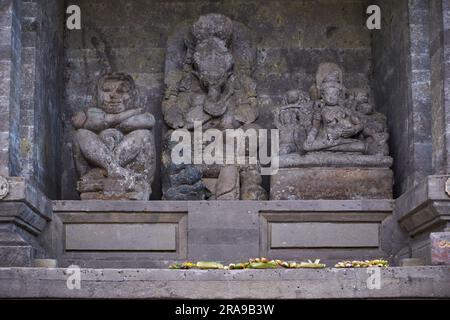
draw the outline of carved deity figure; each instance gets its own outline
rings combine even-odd
[[[303,142],[305,141],[307,132],[311,126],[311,100],[303,96],[299,90],[289,90],[285,96],[285,105],[276,109],[274,112],[274,122],[275,126],[279,131],[279,141],[280,149],[279,153],[281,156],[296,153],[303,154]]]
[[[251,42],[248,30],[242,25],[220,14],[208,14],[202,16],[192,25],[182,29],[169,40],[166,61],[166,73],[165,80],[167,88],[162,107],[163,118],[170,129],[186,129],[192,132],[195,123],[201,123],[203,130],[214,128],[222,131],[229,129],[245,128],[253,123],[258,117],[256,86],[251,77],[256,51]],[[189,165],[180,167],[173,166],[166,150],[163,160],[163,191],[165,199],[192,199],[192,195],[197,194],[199,199],[240,199],[239,187],[245,177],[252,177],[251,181],[260,181],[251,174],[241,174],[245,171],[254,170],[254,168],[237,166],[233,168],[227,167],[201,165],[194,169]],[[180,173],[184,176],[188,171],[196,174],[187,174],[189,182],[180,184]],[[205,181],[205,192],[198,192],[200,179]],[[260,199],[260,193],[254,197]],[[246,183],[247,190],[252,190]],[[246,198],[251,197],[246,192]],[[164,145],[171,146],[170,142]],[[213,195],[208,195],[208,191]]]
[[[317,76],[317,91],[319,94],[319,99],[313,105],[314,110],[311,129],[304,144],[304,149],[309,152],[312,151],[330,151],[353,152],[363,153],[366,148],[364,142],[358,139],[358,135],[363,131],[364,127],[363,122],[356,112],[346,107],[345,102],[345,93],[342,81],[342,72],[337,65],[331,64],[320,64]]]
[[[274,122],[280,133],[280,156],[295,154],[303,155],[314,152],[330,152],[343,154],[347,153],[351,154],[389,156],[387,123],[385,115],[375,111],[368,91],[360,88],[346,89],[343,84],[343,73],[340,67],[334,63],[321,63],[316,74],[316,80],[309,92],[310,99],[305,98],[302,93],[297,90],[291,90],[287,92],[284,105],[274,110]],[[297,158],[291,158],[288,162],[293,166]],[[305,165],[300,158],[298,165]]]
[[[96,99],[96,106],[77,113],[72,119],[72,123],[76,130],[74,138],[73,150],[76,169],[80,178],[78,188],[82,199],[115,199],[148,200],[151,190],[155,166],[155,154],[154,139],[152,129],[155,123],[154,116],[135,106],[136,93],[134,80],[131,76],[120,73],[109,73],[100,79],[97,86]]]
[[[370,100],[369,92],[366,90],[357,88],[349,91],[348,104],[350,109],[358,113],[364,124],[364,129],[362,133],[362,137],[366,143],[366,149],[365,153],[369,155],[379,155],[388,156],[389,154],[388,140],[389,136],[387,129],[386,118],[383,114],[375,112]]]

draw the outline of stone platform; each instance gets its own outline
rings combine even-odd
[[[300,269],[219,271],[143,269],[80,269],[81,278],[80,289],[69,290],[67,286],[68,274],[62,269],[10,268],[0,269],[0,298],[37,298],[41,299],[54,298],[100,299],[113,298],[138,299],[343,299],[347,298],[364,299],[385,299],[424,298],[437,299],[450,297],[450,271],[448,267],[407,267],[381,269],[379,290],[370,284],[368,269],[324,269],[318,270]]]
[[[54,256],[62,267],[73,264],[90,268],[149,268],[166,266],[173,261],[218,261],[228,263],[248,260],[253,257],[264,257],[290,260],[309,259],[319,259],[332,265],[339,260],[385,258],[390,257],[382,248],[382,223],[392,212],[392,200],[321,200],[317,201],[104,201],[56,201],[53,206],[54,218],[52,233]]]
[[[277,174],[271,176],[270,200],[319,200],[323,199],[344,200],[375,199],[391,199],[393,187],[393,172],[389,169],[392,165],[393,159],[387,156],[374,156],[345,153],[315,152],[304,155],[292,154],[280,156],[280,168]]]

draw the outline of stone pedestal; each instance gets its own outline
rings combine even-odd
[[[4,199],[0,201],[0,267],[22,267],[33,266],[33,259],[36,257],[43,257],[47,254],[43,244],[39,237],[48,224],[52,217],[52,209],[51,202],[36,188],[26,181],[20,178],[7,178],[8,184],[8,193]]]
[[[450,197],[446,192],[446,182],[450,177],[446,175],[444,176],[429,176],[423,181],[412,189],[405,193],[395,201],[395,205],[394,216],[404,230],[406,230],[410,238],[408,251],[411,258],[420,258],[428,265],[432,263],[440,264],[447,263],[445,257],[444,253],[448,253],[448,247],[444,246],[445,241],[450,241],[448,236],[450,229]]]
[[[346,200],[369,199],[392,199],[393,173],[389,168],[392,163],[392,157],[372,156],[331,153],[314,153],[303,156],[295,154],[281,157],[280,162],[280,169],[277,174],[271,176],[271,185],[270,196],[271,200],[312,200],[325,199]]]

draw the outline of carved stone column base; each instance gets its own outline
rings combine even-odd
[[[47,255],[44,243],[45,241],[39,238],[51,219],[52,217],[52,206],[50,201],[36,188],[26,181],[20,178],[7,178],[9,190],[8,194],[0,202],[0,267],[22,267],[33,266],[35,257],[43,257]]]
[[[443,263],[442,259],[443,255],[442,252],[443,248],[439,251],[437,247],[437,242],[432,246],[433,238],[443,241],[450,241],[449,237],[450,225],[450,197],[446,192],[446,182],[450,176],[428,176],[425,180],[412,189],[408,191],[396,200],[394,214],[401,227],[407,231],[410,237],[409,254],[411,258],[420,258],[424,260],[426,264],[432,264],[432,250],[434,246],[434,257],[435,262]],[[447,247],[447,254],[450,247]],[[438,250],[440,257],[438,260]]]

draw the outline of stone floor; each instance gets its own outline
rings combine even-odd
[[[166,298],[171,299],[185,298],[190,299],[243,299],[247,298],[262,299],[303,299],[370,298],[374,299],[395,298],[450,298],[450,267],[402,267],[381,269],[379,290],[368,269],[328,269],[314,270],[310,269],[280,270],[237,270],[233,271],[211,270],[127,269],[80,269],[80,289],[68,289],[67,283],[71,273],[64,269],[26,268],[0,268],[0,298],[119,298],[152,299]]]

